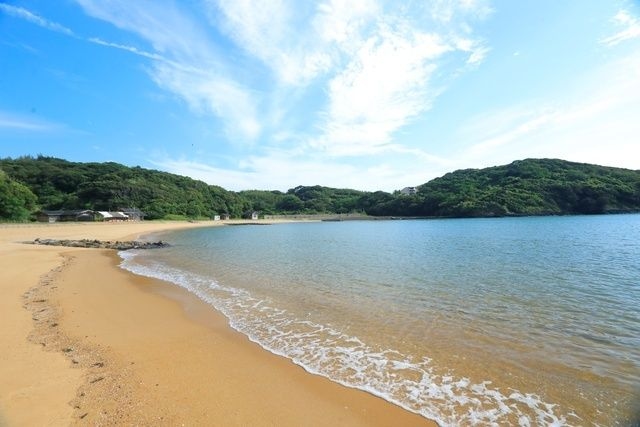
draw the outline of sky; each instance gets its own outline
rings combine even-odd
[[[421,184],[456,169],[495,166],[526,158],[554,158],[640,170],[640,0],[389,0],[56,0],[0,1],[0,157],[43,155],[85,162],[111,161],[185,175],[232,190],[256,189],[285,191],[299,185],[391,191]]]

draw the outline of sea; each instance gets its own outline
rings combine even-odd
[[[231,326],[270,352],[286,357],[311,373],[321,375],[346,386],[364,390],[445,426],[499,425],[540,426],[636,426],[640,420],[640,214],[623,215],[286,223],[186,229],[152,237],[169,241],[170,248],[121,252],[123,268],[137,274],[161,279],[187,289],[227,317]]]

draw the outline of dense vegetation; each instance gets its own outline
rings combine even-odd
[[[252,210],[258,211],[268,214],[292,214],[337,213],[341,214],[362,211],[359,201],[365,193],[360,191],[347,189],[340,189],[318,186],[298,186],[284,193],[277,191],[263,191],[253,190],[240,192],[239,195],[249,202]]]
[[[14,159],[0,159],[0,218],[7,220],[25,220],[39,209],[76,209],[117,210],[124,207],[135,207],[144,211],[149,219],[166,218],[206,218],[225,213],[237,218],[250,211],[258,211],[264,214],[335,213],[361,212],[375,216],[405,216],[460,217],[562,214],[585,214],[640,211],[640,171],[635,171],[548,159],[530,159],[492,168],[459,170],[419,186],[416,194],[410,196],[399,193],[370,192],[314,186],[299,186],[285,192],[257,190],[234,192],[183,176],[113,163],[75,163],[55,158],[39,156]]]
[[[32,193],[28,187],[10,178],[0,169],[0,219],[15,221],[24,221],[29,219],[32,213],[36,208],[37,197]]]
[[[453,172],[420,186],[416,198],[420,214],[439,216],[459,216],[463,217],[484,216],[570,214],[589,214],[640,211],[640,171],[636,171],[549,159],[529,159],[505,165],[478,170],[472,169]]]
[[[135,207],[144,211],[150,219],[162,218],[173,215],[192,218],[209,217],[216,213],[228,213],[238,216],[242,213],[243,204],[238,196],[219,187],[208,185],[190,178],[136,167],[131,168],[115,163],[74,163],[59,159],[41,156],[37,158],[26,157],[0,160],[0,168],[14,180],[26,185],[37,197],[37,205],[42,209],[54,210],[59,209],[76,209],[117,210],[123,207]]]

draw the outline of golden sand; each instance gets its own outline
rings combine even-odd
[[[81,424],[86,425],[336,425],[403,426],[435,424],[367,393],[345,387],[306,372],[286,359],[269,353],[229,327],[223,316],[184,290],[160,281],[136,276],[118,268],[115,251],[27,245],[16,242],[41,238],[121,240],[133,239],[142,234],[179,228],[213,225],[221,223],[158,223],[142,222],[111,224],[44,224],[4,226],[0,228],[0,308],[2,315],[0,332],[0,425],[16,426]]]

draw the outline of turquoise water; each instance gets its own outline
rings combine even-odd
[[[161,236],[174,246],[160,250],[123,253],[123,267],[135,273],[165,279],[189,290],[228,316],[231,325],[268,350],[289,358],[309,371],[370,392],[446,425],[629,425],[637,418],[640,400],[640,215],[304,223],[263,226],[230,226],[185,230]]]

